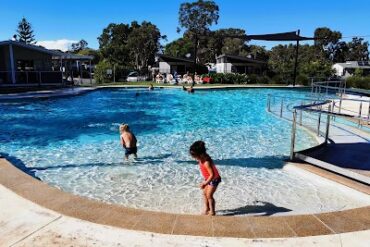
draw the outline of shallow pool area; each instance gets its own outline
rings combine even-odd
[[[197,186],[202,180],[196,163],[188,154],[188,148],[195,140],[205,140],[209,152],[219,169],[223,180],[215,196],[219,213],[239,215],[269,212],[284,214],[334,211],[368,204],[369,200],[339,189],[335,184],[282,168],[289,153],[291,127],[290,123],[266,112],[266,100],[269,93],[289,96],[304,97],[308,91],[284,89],[207,90],[189,94],[178,89],[158,89],[152,92],[136,89],[103,89],[78,96],[54,99],[46,99],[0,103],[0,152],[20,168],[47,183],[72,193],[126,206],[157,211],[198,214],[201,210],[201,192]],[[128,123],[138,138],[139,159],[123,162],[124,152],[119,142],[118,125],[123,122]],[[316,144],[315,138],[304,130],[299,129],[298,134],[303,142],[298,143],[297,150],[311,147]]]

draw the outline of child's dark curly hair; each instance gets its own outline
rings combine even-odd
[[[189,150],[190,155],[194,156],[195,157],[200,157],[206,154],[206,152],[205,143],[202,141],[195,141],[191,146]]]

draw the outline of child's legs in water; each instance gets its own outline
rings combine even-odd
[[[209,212],[211,215],[215,215],[215,201],[213,197],[213,195],[217,189],[217,186],[207,185],[205,188],[206,193],[205,193],[207,200],[208,204]]]

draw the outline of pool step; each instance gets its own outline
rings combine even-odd
[[[361,174],[348,169],[339,167],[334,165],[320,160],[309,156],[302,153],[296,153],[295,156],[298,159],[313,165],[334,173],[359,182],[364,184],[368,186],[370,185],[370,177]]]
[[[311,164],[305,163],[289,163],[289,165],[291,165],[307,171],[333,181],[341,184],[356,190],[366,194],[370,196],[370,186],[364,184],[360,182],[358,182],[350,178],[345,177],[341,175],[339,175],[327,170]]]

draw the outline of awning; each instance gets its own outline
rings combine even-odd
[[[273,41],[296,41],[309,40],[313,40],[316,38],[310,37],[305,37],[301,36],[295,31],[291,32],[278,33],[268,34],[254,35],[234,36],[228,36],[226,37],[234,38],[238,38],[248,40],[254,40]]]

